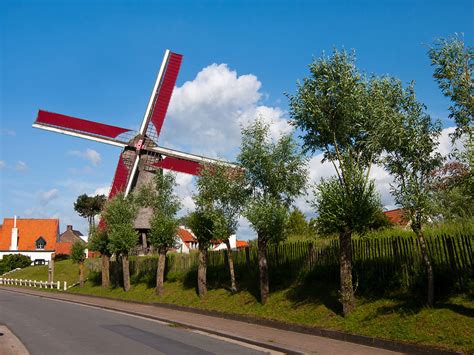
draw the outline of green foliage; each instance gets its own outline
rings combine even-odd
[[[2,260],[0,260],[0,275],[6,272],[13,270],[17,268],[24,268],[30,266],[32,262],[31,258],[28,256],[20,254],[6,254],[8,255],[4,255]]]
[[[394,179],[394,184],[391,189],[396,202],[404,208],[412,222],[412,228],[419,229],[422,223],[426,222],[432,207],[430,188],[433,178],[432,172],[441,165],[442,157],[436,150],[441,129],[438,121],[433,123],[430,116],[424,112],[425,106],[416,101],[413,85],[404,90],[400,84],[392,93],[391,98],[399,115],[392,115],[380,125],[380,134],[386,154],[381,160]]]
[[[196,211],[192,212],[189,216],[188,220],[189,226],[198,240],[200,250],[201,249],[207,249],[210,245],[211,240],[214,238],[215,223],[218,219],[211,213],[214,211],[204,210],[201,208],[197,208]]]
[[[94,231],[89,239],[88,244],[90,250],[99,252],[103,255],[110,255],[110,245],[109,247],[110,242],[108,237],[106,228],[99,228],[95,230]]]
[[[178,196],[174,192],[176,185],[175,176],[170,173],[163,174],[157,173],[151,186],[145,187],[138,194],[142,197],[137,198],[145,203],[143,204],[153,208],[153,214],[150,223],[150,231],[149,236],[151,244],[160,250],[165,251],[175,246],[177,231],[179,224],[176,215],[181,206]]]
[[[472,145],[472,133],[474,121],[474,86],[473,79],[474,57],[474,47],[465,45],[462,38],[457,35],[446,39],[442,38],[437,40],[428,52],[434,71],[433,75],[444,95],[450,98],[453,104],[450,108],[450,117],[456,122],[457,128],[454,138],[459,138],[463,134],[468,134]]]
[[[128,255],[130,249],[136,246],[138,239],[138,235],[133,225],[138,209],[131,195],[129,195],[126,199],[123,194],[118,194],[106,203],[102,216],[106,224],[106,230],[109,240],[109,251],[112,253]]]
[[[359,229],[367,227],[381,208],[375,208],[378,200],[374,194],[373,183],[369,181],[370,165],[375,162],[382,149],[377,132],[382,121],[395,114],[391,101],[386,99],[387,94],[394,90],[398,83],[394,79],[372,76],[366,79],[355,66],[355,54],[334,50],[332,57],[323,56],[310,64],[310,76],[299,83],[296,95],[288,95],[290,102],[290,114],[295,126],[302,130],[303,146],[306,151],[314,152],[322,150],[324,154],[324,159],[332,162],[338,178],[323,182],[316,189],[320,195],[313,206],[321,208],[318,227],[324,233],[341,229],[344,224],[349,231],[353,228]]]
[[[371,180],[366,187],[365,182],[366,177],[364,173],[360,171],[354,171],[347,175],[346,186],[342,186],[339,180],[335,177],[322,181],[315,186],[315,191],[316,200],[313,205],[319,214],[316,224],[318,232],[323,235],[330,235],[336,233],[342,233],[348,230],[363,233],[372,225],[376,222],[376,217],[381,213],[380,200],[378,195],[375,190],[375,184]]]
[[[248,196],[245,186],[244,173],[238,169],[233,169],[223,164],[208,164],[202,168],[196,183],[199,193],[195,197],[196,205],[215,210],[214,217],[218,219],[214,223],[214,239],[225,240],[237,231],[238,225],[238,220],[244,208]]]
[[[315,237],[316,235],[315,229],[311,226],[309,224],[305,216],[298,208],[294,208],[290,214],[288,220],[287,231],[289,238],[294,240],[299,239],[303,240],[304,239],[310,239]]]
[[[89,225],[89,234],[94,230],[94,217],[101,212],[106,200],[105,195],[90,196],[83,194],[79,196],[74,204],[74,209],[80,216],[88,219]]]
[[[80,241],[77,241],[72,245],[71,250],[71,254],[70,256],[73,263],[82,263],[86,259],[86,255],[85,252],[86,246],[84,242]]]
[[[442,216],[443,219],[449,221],[458,220],[456,221],[471,219],[474,217],[474,175],[468,165],[460,161],[451,161],[446,163],[440,168],[437,169],[432,173],[433,179],[431,187],[433,194],[434,205],[433,214],[435,217]]]
[[[261,119],[257,119],[253,124],[242,130],[242,145],[238,160],[245,171],[244,175],[245,183],[249,190],[250,200],[244,212],[244,216],[250,221],[255,231],[262,237],[277,241],[284,239],[289,212],[289,207],[296,197],[302,194],[306,181],[306,160],[301,153],[291,135],[285,135],[276,141],[272,141],[269,130],[269,125],[265,123]]]

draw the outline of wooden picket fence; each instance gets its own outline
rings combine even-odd
[[[367,283],[381,284],[396,277],[403,287],[410,287],[423,270],[420,245],[417,237],[385,237],[372,239],[362,238],[354,238],[352,244],[353,266],[355,277]],[[313,271],[322,270],[326,276],[333,279],[339,276],[339,240],[333,240],[324,244],[315,244],[308,241],[270,245],[267,251],[267,258],[270,272],[279,272],[284,277],[295,278]],[[469,278],[473,276],[474,259],[473,255],[474,243],[474,237],[466,235],[458,235],[452,236],[443,235],[425,238],[433,268],[436,276],[451,278],[463,287]],[[184,274],[197,268],[198,256],[195,252],[190,254],[170,254],[167,259],[167,269],[169,273]],[[256,246],[233,251],[234,264],[237,273],[245,273],[251,270],[255,271],[258,267],[257,250]],[[227,250],[209,252],[208,259],[208,269],[224,273],[227,266]]]

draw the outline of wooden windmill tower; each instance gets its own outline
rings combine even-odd
[[[109,199],[122,191],[126,196],[134,189],[150,181],[157,170],[165,169],[194,175],[198,175],[202,164],[225,164],[232,168],[237,166],[226,162],[158,146],[159,138],[168,107],[181,64],[182,55],[166,50],[157,78],[140,127],[138,132],[128,129],[82,119],[51,112],[40,110],[33,127],[112,145],[122,148],[109,194]],[[149,223],[150,211],[142,207],[135,223],[135,227],[140,230],[149,229]]]

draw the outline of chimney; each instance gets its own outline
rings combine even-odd
[[[17,221],[17,217],[15,214],[14,219],[14,225],[12,229],[11,236],[11,241],[10,250],[18,250],[18,234]]]
[[[71,225],[67,225],[67,231],[73,231],[73,226]]]

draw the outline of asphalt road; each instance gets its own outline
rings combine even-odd
[[[130,354],[135,355],[154,354],[263,354],[264,350],[250,346],[228,342],[220,339],[190,330],[136,316],[94,308],[86,306],[0,290],[0,323],[5,324],[22,342],[32,354],[46,354],[50,355],[59,354]]]

